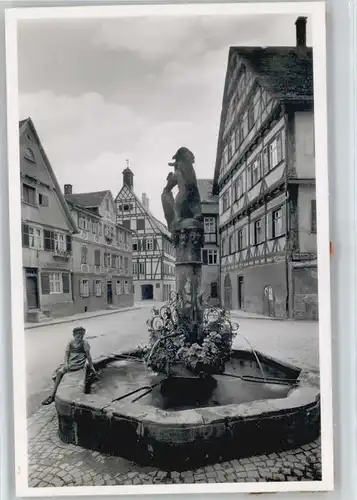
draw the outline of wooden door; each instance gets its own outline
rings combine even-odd
[[[28,309],[37,309],[39,305],[38,302],[38,293],[37,280],[37,276],[27,276],[26,279],[26,285],[27,305]]]
[[[230,310],[232,309],[232,288],[230,276],[228,274],[225,276],[224,283],[224,305],[225,309]]]

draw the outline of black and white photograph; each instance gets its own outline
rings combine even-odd
[[[27,496],[168,493],[320,491],[333,490],[333,467],[330,323],[328,195],[325,42],[324,3],[250,4],[38,8],[12,9],[7,14],[7,64],[12,300],[16,480],[18,495]]]

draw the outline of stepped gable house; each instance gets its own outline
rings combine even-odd
[[[22,198],[21,206],[23,259],[24,301],[25,322],[36,322],[53,317],[65,316],[73,313],[73,301],[71,275],[72,261],[72,234],[77,232],[77,228],[66,203],[48,158],[44,150],[32,120],[29,118],[19,123],[19,135],[20,167]]]
[[[298,18],[296,22],[296,47],[230,47],[222,108],[213,190],[219,195],[219,227],[221,243],[221,280],[223,305],[230,309],[239,309],[282,318],[317,319],[317,268],[315,178],[313,64],[312,49],[306,46],[306,18]]]
[[[168,301],[171,291],[175,291],[175,253],[171,239],[171,235],[167,227],[152,215],[149,209],[149,200],[144,192],[141,200],[135,195],[133,181],[134,175],[128,165],[123,172],[123,185],[115,200],[116,206],[117,222],[127,229],[133,231],[132,247],[133,251],[133,271],[134,297],[135,301],[146,300]]]
[[[87,193],[73,193],[72,185],[68,184],[64,186],[65,197],[70,209],[71,215],[78,225],[78,232],[73,238],[73,293],[76,312],[82,312],[133,305],[132,260],[132,235],[130,230],[123,227],[116,222],[115,205],[112,194],[109,190]]]
[[[218,195],[213,193],[213,179],[197,179],[198,187],[201,200],[201,208],[204,225],[204,234],[205,242],[202,251],[202,284],[205,295],[210,297],[209,303],[213,305],[219,305],[220,275],[220,271],[218,229]]]

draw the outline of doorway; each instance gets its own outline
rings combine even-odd
[[[153,285],[149,284],[147,284],[141,286],[142,294],[142,300],[153,300]]]
[[[228,310],[232,310],[232,289],[230,276],[228,274],[225,276],[224,283],[224,308]]]
[[[108,305],[111,305],[113,302],[113,298],[112,283],[113,282],[109,281],[107,283],[107,301]]]
[[[244,280],[243,276],[238,276],[237,281],[237,285],[238,305],[238,309],[244,309]]]
[[[27,305],[28,309],[39,309],[38,290],[38,281],[37,274],[36,270],[32,271],[26,271],[26,289]]]

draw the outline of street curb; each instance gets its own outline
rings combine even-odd
[[[267,317],[262,317],[248,316],[244,316],[233,314],[231,312],[231,317],[235,319],[241,319],[239,320],[250,319],[259,320],[282,321],[291,321],[291,319],[289,318],[280,318],[265,316]]]
[[[25,330],[60,324],[69,323],[78,321],[82,321],[96,317],[99,317],[136,310],[142,309],[144,307],[134,307],[129,309],[120,309],[109,311],[104,312],[97,314],[90,315],[86,317],[80,318],[71,318],[71,317],[64,319],[60,319],[48,322],[35,323],[25,326]]]

